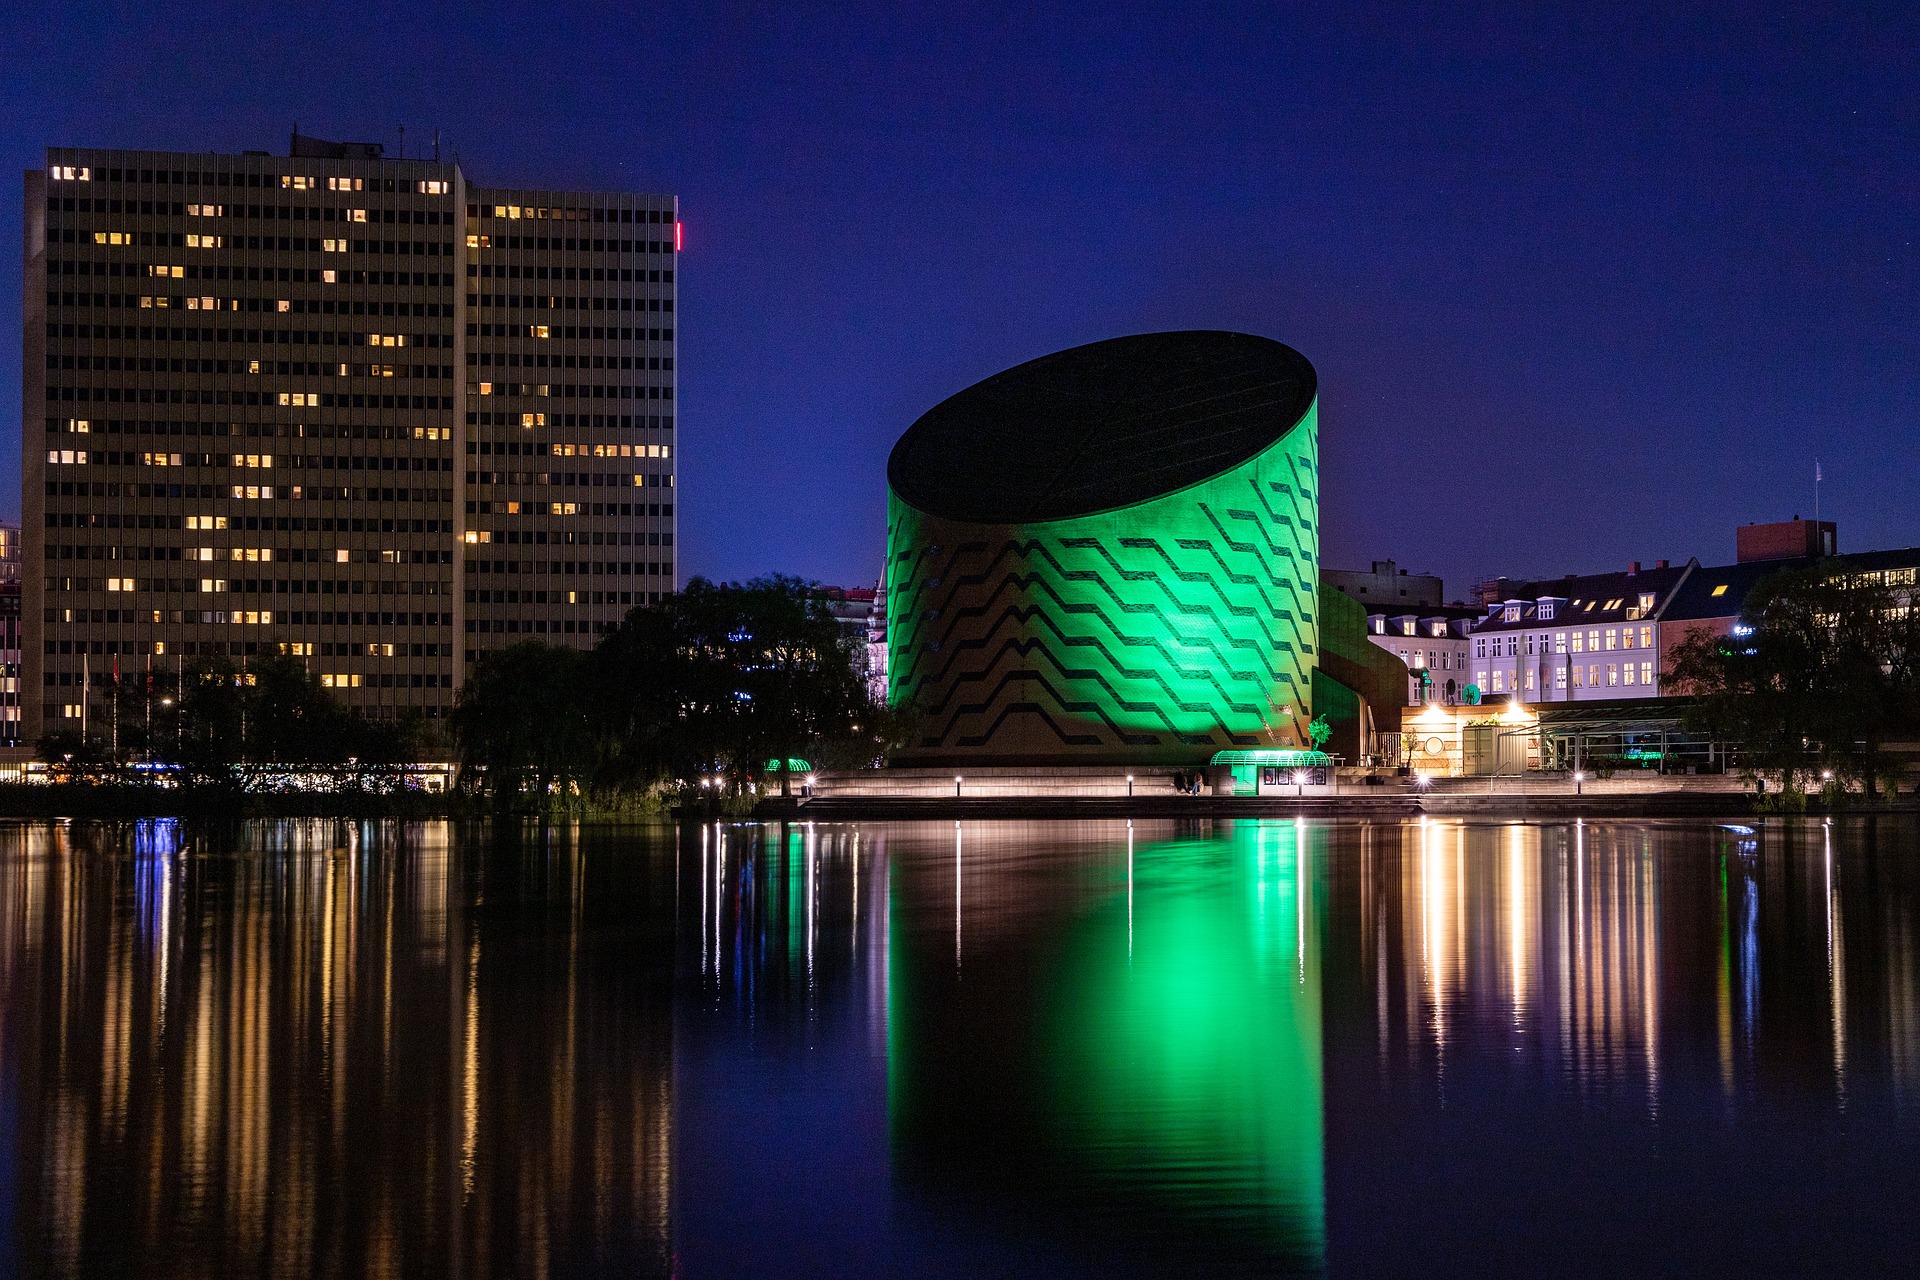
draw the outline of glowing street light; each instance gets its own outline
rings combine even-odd
[[[954,779],[955,791],[956,798],[960,798],[963,778],[957,774]]]
[[[1130,799],[1133,794],[1134,775],[1128,774],[1125,779],[1127,788],[1127,795]]]
[[[1583,794],[1584,773],[1580,771],[1575,771],[1572,776],[1576,787],[1576,795]]]

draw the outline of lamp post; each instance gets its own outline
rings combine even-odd
[[[1583,791],[1584,773],[1580,771],[1575,771],[1572,776],[1576,789],[1576,795],[1582,795]]]
[[[1134,776],[1131,774],[1126,775],[1127,796],[1131,798],[1133,794],[1133,790]]]
[[[963,778],[957,774],[954,779],[955,791],[955,797],[960,799],[962,792],[961,790]]]

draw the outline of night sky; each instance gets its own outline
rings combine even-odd
[[[1920,10],[1746,6],[1568,7],[1573,16],[1360,6],[1007,6],[841,6],[821,16],[691,5],[200,3],[9,5],[0,17],[0,147],[12,173],[42,165],[45,145],[285,152],[289,131],[421,149],[437,129],[475,182],[677,192],[687,231],[681,274],[682,571],[730,579],[776,569],[854,586],[877,577],[884,547],[884,458],[899,432],[937,400],[1009,365],[1082,341],[1163,328],[1232,328],[1276,337],[1305,352],[1321,374],[1323,558],[1334,567],[1384,558],[1446,575],[1451,597],[1478,576],[1600,571],[1654,558],[1731,560],[1735,524],[1811,514],[1815,457],[1843,550],[1920,545],[1915,230],[1920,224]],[[0,341],[0,510],[18,515],[19,340]],[[19,315],[20,261],[10,250],[0,264],[8,316]],[[19,245],[19,186],[0,205],[6,244]]]

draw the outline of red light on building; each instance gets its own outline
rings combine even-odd
[[[683,241],[683,224],[676,220],[675,227],[675,252],[681,252]]]

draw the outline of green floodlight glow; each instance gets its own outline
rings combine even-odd
[[[812,765],[804,759],[788,757],[784,762],[784,771],[789,773],[812,772]],[[782,762],[778,757],[767,760],[765,771],[771,773],[777,773],[782,772]]]
[[[1210,761],[1211,765],[1222,766],[1278,767],[1283,768],[1322,768],[1332,766],[1332,756],[1317,750],[1272,750],[1234,750],[1217,752]]]
[[[899,756],[904,761],[973,755],[1027,760],[1198,764],[1220,748],[1286,747],[1306,743],[1317,651],[1318,509],[1317,400],[1309,400],[1297,420],[1275,431],[1270,445],[1208,478],[1117,508],[1063,518],[1006,523],[938,516],[909,503],[890,487],[888,544],[889,702],[918,711],[920,729]]]
[[[1100,1215],[1105,1231],[1171,1219],[1206,1224],[1205,1248],[1272,1266],[1288,1256],[1311,1272],[1324,1264],[1325,1224],[1321,938],[1314,865],[1324,856],[1324,832],[1301,822],[1239,823],[1227,838],[1159,841],[1115,851],[1109,879],[1070,908],[1060,902],[1016,923],[987,912],[961,978],[950,940],[940,930],[902,924],[951,886],[950,874],[908,872],[890,881],[888,1022],[889,1110],[898,1168],[907,1180],[1003,1196],[1044,1213],[1054,1206]]]

